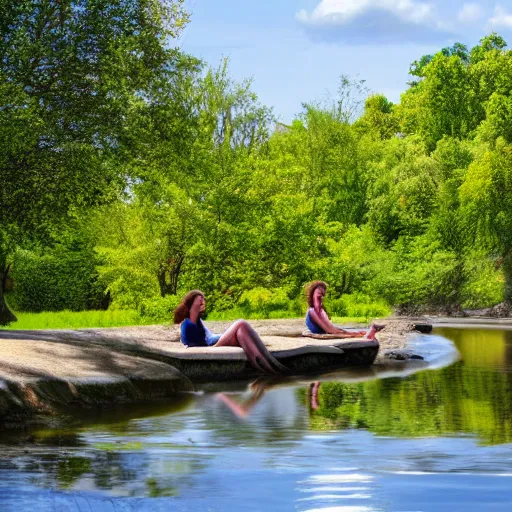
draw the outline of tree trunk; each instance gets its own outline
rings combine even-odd
[[[171,288],[169,284],[167,282],[167,269],[165,265],[161,265],[159,269],[158,276],[158,280],[160,289],[160,293],[162,297],[164,297],[169,294],[171,293],[170,288]]]
[[[164,297],[167,295],[176,295],[177,291],[179,275],[181,271],[181,267],[184,259],[184,255],[180,255],[165,263],[160,265],[158,275],[158,279],[161,296]]]
[[[0,258],[0,325],[4,326],[9,324],[9,323],[17,321],[17,317],[11,312],[7,305],[5,301],[4,290],[4,286],[6,281],[8,269],[5,262],[5,258]]]
[[[173,268],[170,273],[170,286],[172,295],[177,295],[178,281],[181,270],[181,267],[184,259],[184,255],[180,255],[177,259]]]

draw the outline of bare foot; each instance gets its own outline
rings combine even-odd
[[[369,331],[368,332],[365,337],[366,340],[374,340],[375,338],[375,334],[383,329],[384,329],[385,325],[377,324],[372,324]]]

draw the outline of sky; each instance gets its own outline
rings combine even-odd
[[[253,81],[253,88],[262,103],[272,108],[279,122],[288,123],[301,112],[303,103],[325,99],[329,94],[335,96],[341,74],[355,79],[366,80],[365,84],[371,92],[381,93],[396,104],[407,87],[409,64],[423,55],[435,52],[458,41],[472,48],[480,38],[496,30],[512,47],[512,0],[490,1],[430,0],[186,0],[186,7],[191,15],[191,21],[180,37],[178,43],[182,50],[204,60],[208,65],[216,67],[224,56],[229,58],[231,75],[237,82],[250,77]]]

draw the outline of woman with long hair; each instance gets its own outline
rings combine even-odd
[[[283,373],[287,370],[268,350],[254,329],[244,320],[235,321],[222,335],[215,335],[210,332],[201,319],[201,314],[205,311],[206,303],[204,294],[199,290],[192,290],[186,294],[182,301],[174,311],[174,324],[181,324],[181,340],[187,347],[226,346],[237,346],[243,349],[250,363],[257,369],[265,373]]]
[[[323,300],[325,296],[327,288],[327,284],[322,281],[312,281],[306,288],[307,301],[309,307],[306,316],[305,323],[311,333],[316,334],[332,334],[339,335],[340,338],[364,338],[368,340],[373,340],[377,332],[385,326],[372,324],[369,330],[353,331],[349,331],[336,326],[331,322],[323,304]]]

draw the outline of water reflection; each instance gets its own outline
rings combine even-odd
[[[458,348],[461,353],[466,366],[479,367],[486,367],[495,369],[499,371],[509,371],[512,360],[512,331],[473,329],[468,329],[440,328],[435,331],[440,335],[452,340]]]
[[[512,332],[499,331],[481,331],[450,329],[441,329],[438,333],[453,340],[462,355],[462,361],[435,372],[422,372],[404,379],[394,378],[355,384],[340,382],[325,383],[319,391],[319,408],[311,412],[311,429],[322,430],[356,428],[364,428],[379,435],[414,437],[466,433],[478,436],[481,443],[488,444],[508,443],[512,441],[512,380],[510,372],[511,362]]]
[[[348,371],[295,381],[274,379],[259,380],[247,386],[182,396],[177,402],[107,410],[68,415],[58,428],[12,433],[4,439],[0,461],[0,510],[27,510],[37,503],[38,512],[49,510],[232,510],[236,503],[249,510],[458,510],[508,510],[511,499],[512,451],[512,438],[512,389],[511,356],[512,336],[507,332],[441,331],[455,341],[463,360],[439,370],[420,371],[424,366],[400,365],[375,379],[378,368],[353,372]]]

